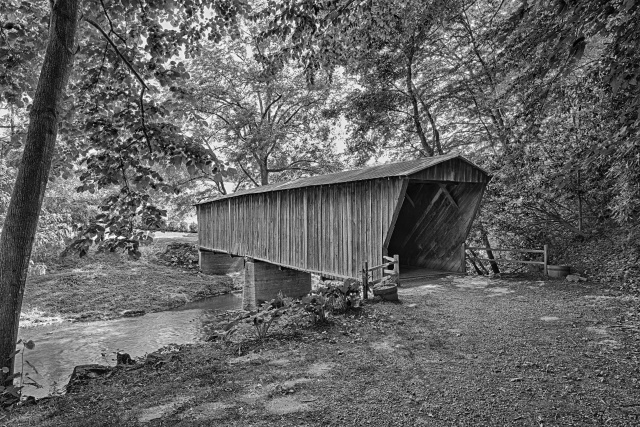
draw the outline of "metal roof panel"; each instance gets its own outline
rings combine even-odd
[[[202,201],[195,204],[202,204],[245,195],[256,194],[293,189],[315,186],[336,184],[366,180],[390,177],[408,176],[415,173],[429,168],[439,163],[450,160],[455,158],[459,158],[484,172],[489,176],[488,172],[474,164],[463,156],[457,153],[452,153],[445,155],[432,157],[409,161],[397,162],[374,166],[353,170],[302,178],[288,182],[276,183],[249,189],[238,191],[234,193]]]

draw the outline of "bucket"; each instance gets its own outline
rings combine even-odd
[[[567,265],[547,265],[547,268],[548,276],[554,278],[564,278],[570,274],[570,271],[571,267]]]
[[[383,300],[392,301],[398,301],[397,286],[392,285],[390,286],[386,286],[375,288],[373,288],[373,292],[375,296],[380,296]]]

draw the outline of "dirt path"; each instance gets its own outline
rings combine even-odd
[[[108,379],[91,380],[80,392],[21,413],[13,425],[82,425],[100,421],[100,425],[150,425],[311,426],[518,425],[536,426],[635,425],[640,424],[640,395],[638,297],[600,291],[597,285],[515,280],[495,280],[470,277],[409,284],[400,291],[401,304],[371,303],[358,315],[334,318],[334,324],[320,328],[301,328],[292,333],[284,331],[263,342],[254,341],[238,345],[206,344],[184,348],[160,367],[149,366],[130,372],[118,371]]]

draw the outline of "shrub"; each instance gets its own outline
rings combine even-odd
[[[313,324],[326,322],[329,314],[341,313],[360,305],[360,287],[356,281],[347,281],[339,285],[324,286],[298,300],[286,297],[279,293],[277,297],[260,305],[257,310],[246,312],[232,320],[222,324],[208,340],[218,339],[227,344],[231,342],[231,338],[238,330],[242,324],[250,325],[259,341],[265,339],[268,335],[270,329],[276,322],[281,321],[287,326],[300,326],[300,320],[310,315]]]

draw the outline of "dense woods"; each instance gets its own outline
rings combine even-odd
[[[123,250],[136,257],[149,232],[192,215],[191,204],[201,197],[348,168],[460,151],[493,175],[471,238],[479,243],[513,247],[552,247],[552,262],[577,265],[593,277],[637,290],[640,228],[640,85],[640,10],[637,0],[476,0],[336,0],[265,2],[234,0],[60,0],[52,3],[6,0],[0,5],[0,289],[0,360],[13,351],[22,294],[30,260],[39,263],[62,251],[85,255],[93,244],[104,250]]]

